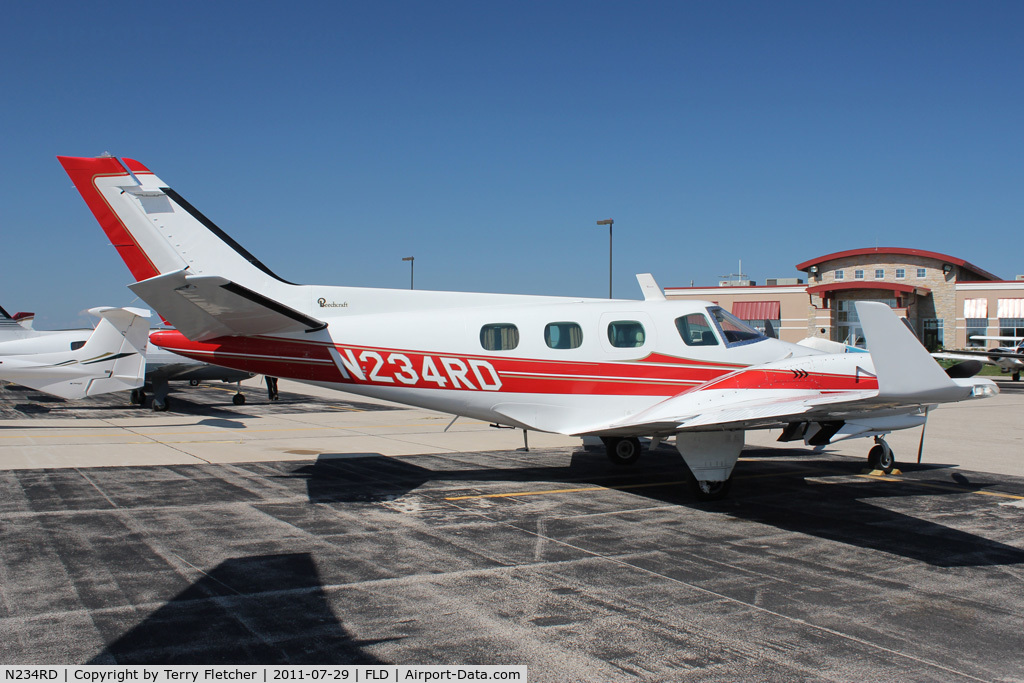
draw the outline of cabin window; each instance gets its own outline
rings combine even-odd
[[[70,350],[74,351],[80,349],[86,345],[86,341],[72,341],[70,344]]]
[[[719,344],[711,325],[707,318],[702,313],[693,313],[676,319],[675,324],[680,335],[685,344],[689,346],[715,346]]]
[[[642,324],[638,321],[616,321],[608,324],[608,339],[612,346],[618,348],[635,348],[643,346],[645,342],[645,330]]]
[[[569,349],[578,348],[582,343],[583,333],[579,324],[572,322],[557,322],[547,324],[545,328],[544,335],[545,342],[548,347],[555,349]]]
[[[767,339],[765,335],[752,328],[720,307],[712,307],[708,309],[715,320],[728,346],[750,343]]]
[[[480,342],[482,347],[486,350],[495,351],[515,349],[519,343],[519,332],[516,325],[509,323],[495,323],[493,324],[486,324],[481,328],[480,335]]]

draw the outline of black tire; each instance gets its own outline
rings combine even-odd
[[[189,385],[193,387],[199,386],[200,382],[200,381],[196,379],[193,379],[189,380]]]
[[[134,405],[142,406],[144,404],[146,396],[145,392],[141,389],[137,388],[132,390],[130,394],[130,403]]]
[[[1020,381],[1020,375],[1021,375],[1020,371],[1014,371],[1012,375],[1012,381]]]
[[[244,394],[238,393],[233,396],[232,400],[234,405],[243,405],[246,400]]]
[[[631,465],[638,459],[641,453],[641,445],[639,439],[635,437],[629,437],[627,438],[611,438],[605,439],[607,457],[616,465]]]
[[[169,399],[159,400],[154,398],[151,404],[151,409],[155,412],[164,412],[168,410],[169,406]]]
[[[690,484],[691,492],[698,501],[707,502],[720,500],[727,496],[731,488],[732,480],[731,474],[728,479],[723,481],[699,481],[691,477]]]
[[[895,466],[895,461],[893,451],[881,444],[875,444],[870,450],[868,456],[868,463],[871,468],[876,470],[880,470],[887,474],[891,473]]]

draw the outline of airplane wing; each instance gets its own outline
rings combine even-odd
[[[972,335],[969,339],[976,340],[983,340],[1004,341],[1017,342],[1024,341],[1024,337],[1018,336],[994,336]]]
[[[999,391],[991,380],[973,378],[953,379],[936,363],[920,343],[887,306],[860,303],[858,309],[871,352],[869,359],[857,354],[834,354],[786,359],[743,369],[681,393],[637,414],[614,422],[590,426],[578,434],[665,436],[686,431],[721,431],[782,426],[794,422],[861,422],[877,418],[891,419],[895,415],[919,412],[922,406],[995,394]],[[825,378],[818,388],[772,388],[768,377],[786,377],[812,376]],[[852,385],[848,373],[844,382],[829,386],[829,377],[840,378],[839,367],[855,370]]]
[[[1024,353],[992,349],[987,351],[961,350],[963,351],[932,353],[933,357],[954,360],[969,360],[979,359],[984,362],[984,359],[1013,358],[1020,359],[1024,359]]]
[[[190,339],[196,341],[235,335],[241,336],[323,330],[327,324],[220,276],[190,276],[184,269],[133,283],[129,288],[161,314],[163,318]]]

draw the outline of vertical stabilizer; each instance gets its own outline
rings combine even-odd
[[[891,398],[903,401],[924,403],[960,400],[970,395],[971,391],[953,382],[912,333],[885,303],[863,301],[855,303],[877,376],[880,398]]]
[[[214,275],[223,277],[254,291],[266,291],[267,285],[285,283],[258,260],[147,168],[135,160],[110,157],[89,158],[57,157],[136,280],[141,281],[181,270],[195,276]]]
[[[145,374],[145,351],[148,343],[149,323],[149,311],[138,309],[96,308],[89,311],[102,319],[82,348],[72,351],[11,355],[0,358],[0,378],[67,399],[76,399],[142,386]]]

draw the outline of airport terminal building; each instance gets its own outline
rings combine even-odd
[[[1008,282],[960,258],[918,249],[877,247],[842,251],[807,260],[794,266],[805,273],[807,278],[769,279],[762,287],[751,281],[721,281],[717,287],[666,287],[666,297],[711,300],[766,333],[793,342],[812,335],[853,344],[864,340],[853,302],[866,300],[887,303],[897,314],[908,319],[924,344],[931,350],[994,346],[993,342],[969,339],[973,335],[1024,336],[1024,275]]]

